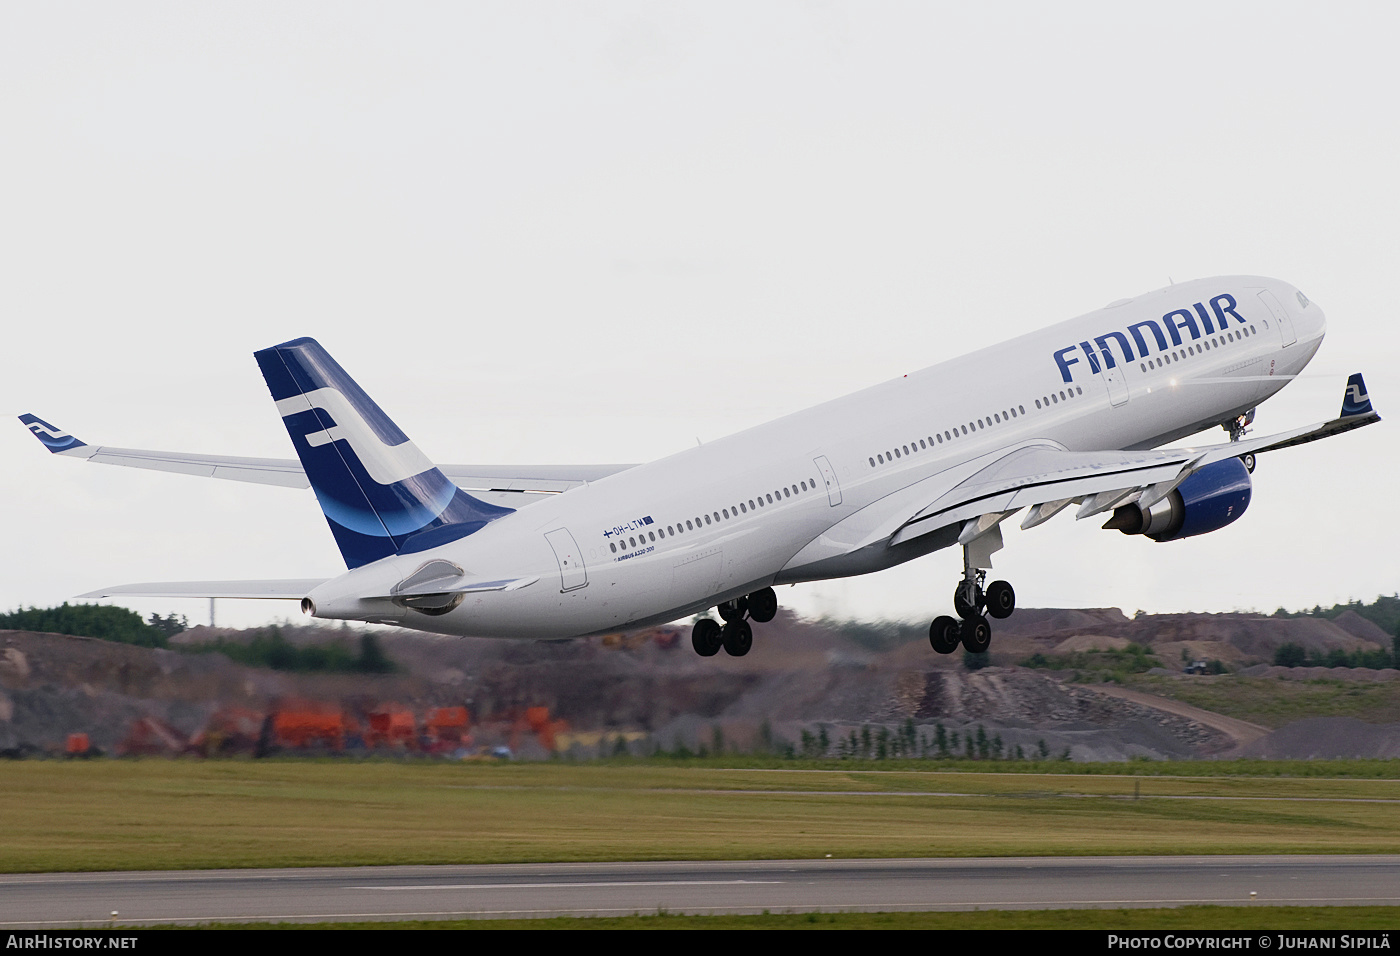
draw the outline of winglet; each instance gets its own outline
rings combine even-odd
[[[30,413],[26,413],[19,416],[19,420],[41,441],[50,452],[56,454],[68,452],[87,445],[82,441]]]
[[[1373,410],[1361,373],[1354,373],[1349,377],[1344,396],[1340,417],[1347,417],[1371,413]]]

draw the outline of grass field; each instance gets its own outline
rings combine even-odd
[[[841,913],[726,915],[649,914],[624,917],[563,917],[532,919],[413,921],[324,924],[260,923],[222,924],[202,928],[235,929],[305,929],[370,930],[377,929],[488,930],[511,929],[548,930],[681,930],[763,929],[768,930],[867,930],[874,929],[941,930],[1103,930],[1123,932],[1141,930],[1179,930],[1185,932],[1217,930],[1342,931],[1392,930],[1400,924],[1400,907],[1259,907],[1188,906],[1168,909],[1011,910],[964,912]]]
[[[1388,761],[1304,765],[1334,776],[1196,775],[1225,764],[1120,765],[1124,775],[1034,772],[997,773],[895,768],[880,764],[801,768],[722,767],[716,763],[458,764],[286,761],[192,762],[155,760],[5,763],[0,796],[0,872],[382,864],[701,859],[1229,853],[1400,853],[1400,781]]]
[[[1123,680],[1124,686],[1174,699],[1207,710],[1275,729],[1293,721],[1313,717],[1352,717],[1376,724],[1400,722],[1400,682],[1386,681],[1374,683],[1333,679],[1298,681],[1225,675],[1194,678],[1188,681],[1149,675],[1134,675]]]

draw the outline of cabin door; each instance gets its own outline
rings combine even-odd
[[[1286,347],[1293,344],[1297,341],[1296,333],[1291,318],[1283,304],[1269,290],[1263,290],[1258,293],[1259,297],[1268,309],[1279,328],[1281,335],[1282,345]]]
[[[561,577],[561,592],[566,592],[587,586],[588,581],[586,569],[580,551],[568,529],[561,528],[544,534],[554,552],[558,563]]]
[[[830,506],[834,507],[841,504],[842,496],[835,472],[826,456],[819,456],[813,460],[818,468],[825,484]]]

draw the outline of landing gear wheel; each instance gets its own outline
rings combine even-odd
[[[701,618],[694,626],[692,633],[692,646],[698,655],[708,657],[717,654],[722,644],[722,634],[720,625],[711,618]]]
[[[770,622],[776,615],[778,608],[778,600],[772,587],[766,587],[747,596],[748,611],[752,620],[761,623]]]
[[[717,612],[726,623],[743,619],[748,612],[748,600],[745,596],[722,603],[716,607]]]
[[[986,604],[987,612],[992,618],[1003,619],[1009,617],[1015,608],[1015,596],[1013,587],[1006,581],[998,580],[989,585],[986,591]]]
[[[741,657],[747,654],[752,646],[753,638],[752,629],[748,622],[743,620],[729,621],[723,626],[721,638],[724,650],[732,657]]]
[[[966,620],[961,628],[961,641],[965,650],[971,653],[984,653],[989,649],[991,638],[991,628],[985,617],[975,616]]]
[[[933,649],[940,654],[949,654],[955,652],[960,643],[960,621],[945,615],[935,619],[930,626],[929,633],[929,640]]]
[[[1256,464],[1255,453],[1247,453],[1239,457],[1244,465],[1248,473],[1252,474],[1254,472]]]
[[[975,586],[969,587],[965,581],[955,589],[954,598],[954,605],[955,611],[959,617],[965,620],[969,620],[980,615],[985,599],[981,588]],[[970,603],[968,591],[972,592],[972,599],[976,603]]]

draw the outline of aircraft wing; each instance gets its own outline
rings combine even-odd
[[[228,581],[154,582],[115,586],[86,593],[76,596],[85,600],[119,596],[179,598],[187,597],[204,598],[277,599],[299,600],[327,580],[322,578]]]
[[[273,459],[211,455],[90,445],[29,413],[18,417],[52,453],[100,463],[296,488],[311,487],[300,462],[294,459]],[[630,468],[631,464],[605,464],[597,465],[533,465],[525,466],[441,465],[438,469],[458,486],[489,502],[517,507]]]
[[[1161,500],[1194,473],[1219,461],[1308,443],[1380,421],[1372,408],[1359,373],[1350,378],[1340,416],[1332,420],[1270,435],[1213,445],[1145,451],[1107,451],[1073,452],[1045,443],[1035,443],[982,458],[963,466],[965,474],[950,476],[933,500],[891,530],[887,526],[870,535],[871,542],[884,533],[892,546],[957,523],[966,521],[958,539],[963,544],[990,531],[1013,512],[1030,508],[1021,525],[1024,530],[1042,523],[1074,503],[1077,518],[1087,518],[1133,502],[1145,508]]]

